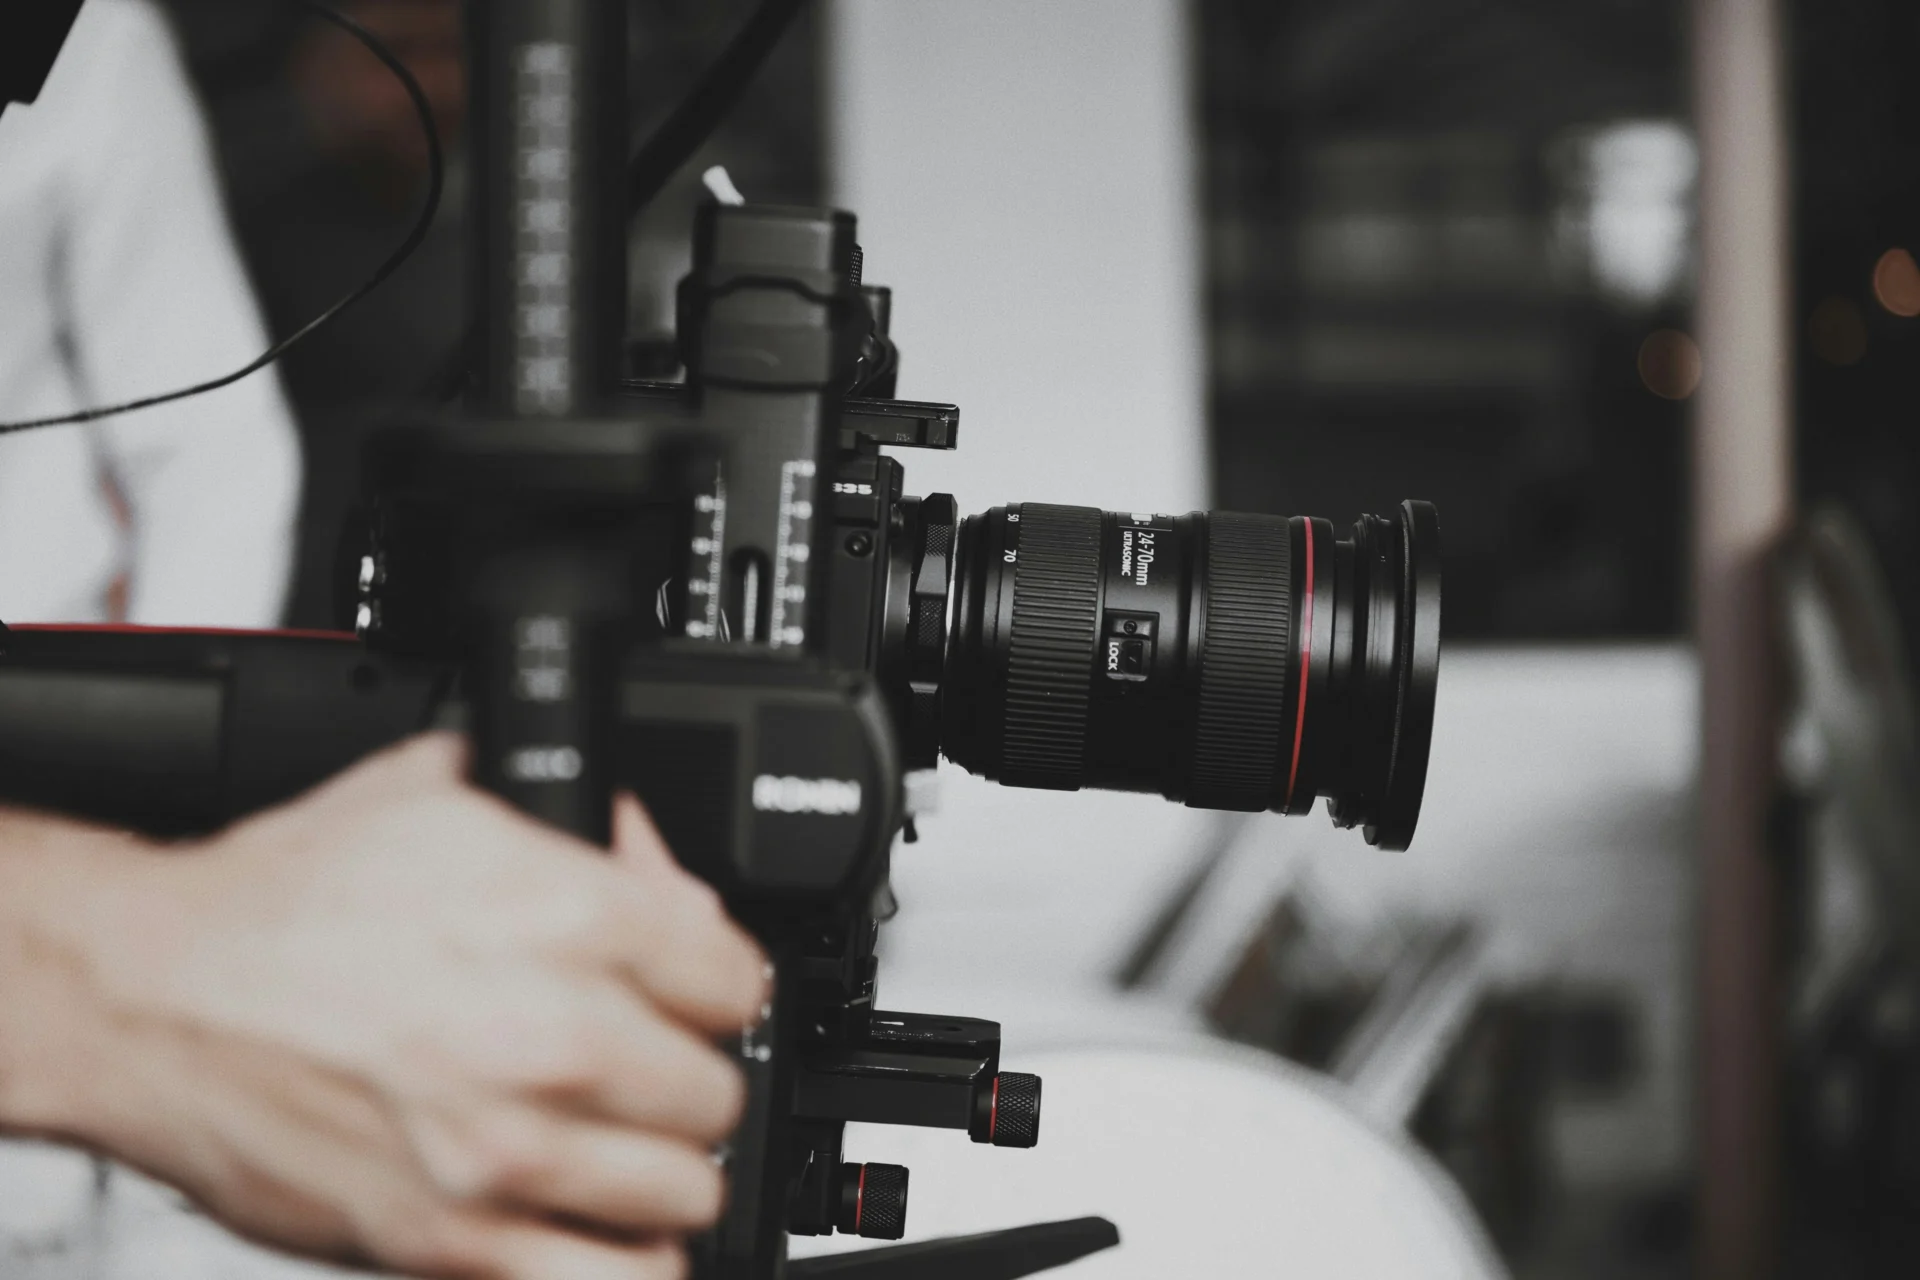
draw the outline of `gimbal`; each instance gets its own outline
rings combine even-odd
[[[1179,517],[1027,503],[961,519],[951,497],[906,498],[891,447],[955,447],[958,409],[895,399],[890,294],[863,281],[853,217],[841,211],[711,203],[697,217],[693,270],[679,291],[680,384],[624,382],[625,15],[617,0],[475,0],[471,7],[475,351],[467,405],[389,428],[368,452],[368,505],[342,544],[340,612],[358,635],[14,628],[0,662],[0,797],[167,833],[203,830],[295,794],[378,746],[433,724],[458,723],[472,736],[475,780],[531,814],[604,845],[616,788],[637,791],[682,863],[714,885],[776,963],[769,1017],[737,1044],[749,1107],[729,1152],[726,1218],[695,1246],[695,1273],[713,1280],[814,1276],[1015,1278],[1118,1243],[1114,1226],[1097,1218],[787,1264],[786,1234],[903,1235],[907,1171],[842,1160],[847,1121],[952,1127],[985,1144],[1030,1147],[1039,1137],[1040,1081],[1002,1069],[996,1023],[876,1010],[874,944],[894,839],[913,835],[904,777],[943,756],[1014,786],[1138,788],[1204,806],[1303,813],[1324,794],[1337,821],[1404,848],[1419,815],[1438,659],[1438,532],[1431,508],[1410,502],[1392,519],[1364,517],[1345,541],[1323,520],[1199,513]]]

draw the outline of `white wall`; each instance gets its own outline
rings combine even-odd
[[[962,406],[962,448],[954,459],[907,458],[916,492],[932,479],[955,492],[964,510],[1013,499],[1186,510],[1204,504],[1203,403],[1195,146],[1189,127],[1185,34],[1178,0],[837,0],[832,9],[829,137],[834,201],[860,215],[869,280],[896,288],[895,333],[905,352],[901,393],[910,398],[949,400]]]
[[[901,395],[960,404],[962,448],[955,455],[905,453],[910,492],[953,491],[965,512],[1022,499],[1180,512],[1206,505],[1195,144],[1190,134],[1183,6],[1176,0],[836,0],[830,15],[830,145],[835,203],[860,215],[868,280],[896,288],[894,334],[905,349]],[[1098,977],[1194,843],[1201,816],[1154,797],[1020,792],[981,784],[946,765],[944,808],[895,862],[904,910],[888,941],[887,1003],[906,1006],[927,983],[1009,988]]]

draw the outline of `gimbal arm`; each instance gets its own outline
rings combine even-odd
[[[348,634],[178,631],[137,628],[0,627],[0,802],[52,811],[163,836],[199,835],[299,794],[372,752],[432,725],[455,675],[447,665],[372,654]]]

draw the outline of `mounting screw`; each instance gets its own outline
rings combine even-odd
[[[872,536],[865,532],[855,532],[846,539],[845,548],[849,554],[858,557],[864,557],[871,553],[874,543]]]

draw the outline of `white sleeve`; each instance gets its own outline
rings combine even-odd
[[[68,317],[82,392],[92,403],[117,402],[203,381],[238,368],[264,350],[268,338],[227,223],[207,130],[166,22],[143,0],[94,0],[98,20],[114,19],[110,57],[103,53],[93,91],[98,148],[75,160],[66,272]],[[278,624],[287,589],[299,495],[300,461],[298,437],[277,376],[269,369],[222,391],[107,421],[97,431],[105,467],[129,506],[131,540],[129,622],[148,624],[260,627]]]

